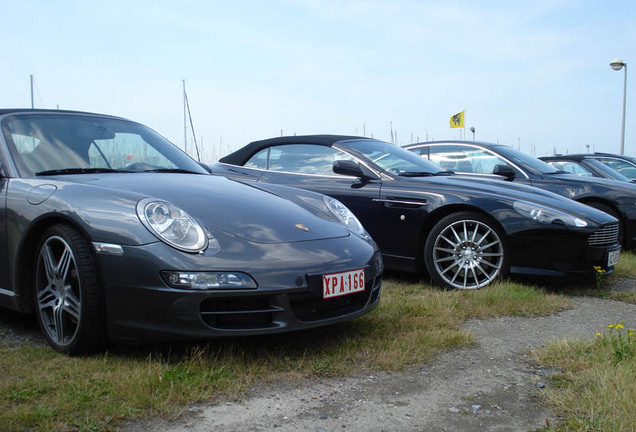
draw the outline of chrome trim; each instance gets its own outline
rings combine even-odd
[[[613,245],[618,243],[619,234],[620,230],[619,223],[615,222],[601,227],[592,233],[588,238],[588,244],[593,247]]]
[[[0,295],[6,296],[15,297],[15,292],[11,291],[1,288],[0,289]]]
[[[266,173],[272,173],[289,174],[316,177],[346,178],[355,179],[358,178],[353,176],[348,176],[336,174],[331,175],[323,174],[318,174],[304,173],[284,171],[273,170],[248,167],[218,162],[219,164],[237,168],[260,172],[262,176],[266,176]],[[219,176],[223,174],[218,173]]]
[[[123,249],[121,245],[115,244],[96,242],[92,242],[96,252],[102,254],[120,256],[124,254]]]
[[[374,199],[371,201],[378,202],[388,203],[399,204],[403,204],[414,205],[423,206],[427,205],[427,202],[407,201],[398,200],[386,199]]]
[[[260,172],[262,176],[266,173],[275,173],[299,175],[305,176],[316,177],[343,178],[356,179],[359,177],[336,174],[320,174],[304,173],[274,170],[249,167],[220,162],[216,162],[219,164],[231,167],[237,167],[248,170]],[[360,164],[364,166],[377,176],[380,181],[383,177],[387,179],[387,176],[370,167],[365,163],[355,156],[338,147],[330,146],[334,149],[347,155]],[[270,146],[271,148],[276,146]]]

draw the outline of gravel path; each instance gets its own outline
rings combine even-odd
[[[403,372],[309,381],[298,387],[283,383],[252,389],[251,394],[241,402],[223,402],[210,406],[189,406],[189,412],[175,421],[156,420],[126,425],[123,430],[216,432],[237,431],[404,431],[527,431],[545,427],[546,420],[555,425],[556,419],[540,405],[537,395],[552,370],[534,368],[525,353],[530,349],[543,345],[551,340],[570,337],[592,337],[610,324],[623,320],[631,328],[636,327],[636,305],[587,297],[573,297],[574,308],[551,316],[531,318],[510,317],[466,322],[465,328],[476,335],[477,347],[453,351],[440,356],[433,364]]]
[[[540,405],[537,395],[550,373],[559,372],[533,367],[525,353],[530,349],[540,347],[551,340],[571,337],[593,337],[596,332],[605,330],[609,324],[624,320],[627,328],[636,328],[636,305],[587,297],[572,297],[574,308],[554,315],[532,318],[510,317],[466,322],[465,328],[476,336],[477,344],[472,348],[457,350],[441,355],[432,364],[402,372],[352,376],[341,379],[309,380],[300,385],[292,385],[284,382],[253,388],[243,401],[222,401],[212,405],[190,406],[179,419],[173,421],[157,420],[127,423],[121,429],[126,432],[143,430],[153,432],[190,431],[194,432],[259,431],[375,431],[379,432],[436,431],[528,431],[544,427],[547,419],[553,425],[557,420]],[[17,345],[25,343],[46,344],[32,319],[4,311],[0,321],[0,339]],[[617,291],[636,291],[636,280],[614,282]]]

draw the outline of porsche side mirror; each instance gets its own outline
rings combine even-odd
[[[210,166],[202,162],[198,162],[199,165],[209,173],[211,174],[212,172],[212,170]]]
[[[516,174],[514,169],[509,165],[505,164],[496,164],[493,170],[493,174],[503,176],[507,181],[511,181],[515,178]]]

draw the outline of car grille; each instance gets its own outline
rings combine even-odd
[[[210,299],[204,301],[201,305],[201,316],[203,320],[208,326],[219,329],[229,330],[265,329],[268,328],[278,327],[273,318],[275,313],[283,311],[283,308],[273,305],[269,296],[254,296],[252,297],[241,297]]]
[[[347,315],[363,309],[367,304],[376,302],[380,295],[381,277],[366,280],[366,291],[327,299],[322,299],[322,281],[321,276],[308,276],[309,290],[297,293],[250,296],[242,296],[222,298],[210,298],[202,302],[200,306],[200,315],[205,324],[212,328],[220,330],[234,330],[269,329],[284,327],[286,311],[289,307],[297,320],[305,322],[317,321]]]
[[[618,243],[619,231],[619,223],[612,223],[604,226],[600,228],[590,235],[588,239],[588,244],[595,247],[612,245]]]

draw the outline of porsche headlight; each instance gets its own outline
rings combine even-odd
[[[334,215],[351,231],[364,237],[370,237],[355,215],[343,204],[339,201],[329,196],[324,196],[323,199],[325,204]]]
[[[195,220],[182,210],[167,202],[150,199],[146,199],[139,202],[137,206],[137,214],[144,225],[156,236],[161,240],[173,247],[186,252],[198,252],[206,249],[208,244],[208,240],[202,228]]]
[[[518,201],[513,204],[514,209],[519,213],[524,216],[542,223],[563,225],[577,227],[586,227],[588,222],[564,212],[537,204],[528,202]]]

